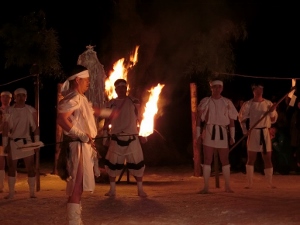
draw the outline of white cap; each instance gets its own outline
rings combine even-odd
[[[223,82],[220,80],[215,80],[210,82],[210,86],[219,85],[223,86]]]
[[[1,96],[8,95],[6,96],[12,97],[12,94],[8,91],[3,91],[2,93],[1,91]]]
[[[14,93],[15,95],[19,94],[23,94],[27,95],[27,91],[23,88],[19,88],[15,90]]]

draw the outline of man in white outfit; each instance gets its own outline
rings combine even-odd
[[[229,160],[228,131],[228,127],[229,125],[230,145],[234,144],[235,140],[235,129],[234,120],[237,120],[238,113],[231,100],[222,96],[221,94],[223,90],[223,82],[219,80],[210,81],[210,86],[212,93],[210,97],[206,97],[201,100],[197,108],[197,127],[196,125],[198,143],[200,144],[202,138],[204,158],[203,168],[204,188],[198,193],[205,194],[209,193],[209,179],[211,172],[211,166],[215,148],[218,152],[222,167],[222,171],[225,182],[225,192],[233,192],[230,187],[230,167]],[[201,122],[206,122],[202,132],[201,131]]]
[[[8,120],[4,122],[3,126],[2,139],[4,149],[7,149],[8,153],[7,159],[8,169],[8,180],[9,194],[4,198],[9,199],[13,199],[15,192],[15,185],[16,179],[17,163],[18,159],[23,159],[27,170],[29,190],[29,194],[30,198],[35,198],[35,189],[36,177],[34,157],[35,153],[35,149],[30,148],[28,149],[19,149],[19,147],[23,145],[32,143],[31,134],[32,130],[34,137],[34,142],[40,142],[40,134],[37,117],[37,113],[36,109],[29,105],[25,103],[27,98],[27,91],[23,88],[19,88],[14,91],[15,104],[9,108],[9,116]]]
[[[243,104],[239,113],[239,119],[244,135],[248,135],[247,146],[247,150],[248,158],[247,162],[246,167],[247,178],[248,184],[245,188],[251,188],[253,185],[254,163],[255,163],[258,152],[262,153],[262,157],[264,162],[264,173],[269,186],[272,188],[274,188],[272,181],[273,172],[273,168],[271,156],[272,152],[272,147],[269,129],[271,126],[271,124],[276,122],[278,116],[276,110],[276,104],[274,104],[270,101],[263,98],[263,85],[259,84],[253,84],[252,87],[253,94],[253,98]],[[247,118],[249,121],[249,127],[252,129],[249,133],[246,124]],[[263,118],[254,128],[253,126],[263,117]]]
[[[118,97],[109,101],[107,105],[108,108],[114,109],[115,113],[112,113],[110,118],[106,119],[103,129],[104,131],[104,136],[106,136],[110,125],[111,125],[111,130],[110,132],[112,137],[109,144],[105,138],[103,144],[109,147],[105,159],[105,167],[109,176],[110,184],[110,190],[104,195],[109,196],[115,196],[116,192],[115,183],[116,176],[120,174],[125,162],[130,172],[135,178],[137,182],[138,195],[141,197],[147,197],[147,194],[143,191],[142,180],[144,173],[145,166],[142,148],[140,142],[138,135],[138,121],[140,121],[139,115],[139,101],[138,99],[127,96],[127,82],[123,79],[117,79],[114,84]],[[146,138],[140,137],[143,142]]]
[[[96,114],[90,103],[84,94],[88,90],[90,82],[88,70],[82,66],[77,66],[72,75],[66,80],[62,86],[61,91],[64,98],[59,102],[57,122],[62,127],[64,134],[68,136],[69,140],[68,149],[68,171],[69,177],[67,180],[66,193],[68,196],[67,207],[68,223],[74,225],[79,225],[83,224],[81,217],[81,198],[83,191],[93,192],[95,188],[95,183],[93,167],[94,167],[94,160],[97,155],[95,149],[94,139],[97,134],[97,130],[95,122],[94,115],[104,117],[106,117],[99,108]]]
[[[11,93],[7,91],[3,91],[2,93],[1,91],[1,98],[0,117],[0,129],[1,141],[2,143],[2,134],[3,126],[4,122],[8,120],[9,116],[9,109],[12,96],[12,94]],[[5,173],[5,164],[7,153],[4,152],[4,149],[2,144],[1,143],[0,149],[0,193],[3,192],[4,187]]]

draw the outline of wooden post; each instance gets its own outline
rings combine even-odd
[[[40,191],[40,149],[37,149],[35,153],[35,157],[36,175],[36,190],[37,192]],[[35,106],[37,113],[37,125],[39,128],[39,85],[40,87],[39,80],[39,74],[36,75],[35,93]]]
[[[58,159],[60,152],[61,148],[61,144],[60,143],[62,140],[62,129],[56,122],[56,143],[57,143],[55,147],[55,154],[54,165],[52,174],[58,174],[57,167]],[[57,107],[59,102],[63,97],[61,94],[61,89],[62,85],[60,82],[57,86]]]
[[[195,177],[199,177],[202,173],[201,162],[200,147],[197,143],[196,130],[197,108],[197,91],[196,84],[194,83],[190,83],[190,87],[191,103],[191,114],[192,122],[193,150],[194,170],[194,175]]]

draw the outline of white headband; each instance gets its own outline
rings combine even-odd
[[[11,93],[7,91],[3,91],[2,93],[1,91],[1,96],[8,95],[6,96],[12,97],[12,94]]]
[[[125,82],[120,82],[116,85],[114,86],[116,87],[123,86],[127,86],[127,83]]]
[[[219,85],[223,86],[223,82],[219,80],[215,80],[211,82],[210,81],[210,86]]]
[[[15,95],[19,94],[23,94],[27,95],[27,91],[23,88],[19,88],[15,90],[14,93]]]
[[[89,73],[88,70],[85,70],[81,72],[71,76],[64,82],[61,88],[61,93],[66,93],[69,89],[69,82],[70,80],[74,80],[76,77],[85,78],[89,77]]]

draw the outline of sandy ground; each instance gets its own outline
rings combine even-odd
[[[109,183],[96,183],[96,189],[94,193],[84,193],[82,201],[83,210],[82,215],[84,224],[99,225],[133,225],[137,224],[146,225],[203,225],[282,225],[300,225],[300,175],[274,175],[274,184],[278,187],[274,189],[268,189],[263,174],[255,173],[253,190],[244,189],[246,176],[242,173],[232,173],[231,182],[234,193],[224,193],[224,178],[220,174],[220,188],[216,188],[215,176],[210,179],[211,194],[202,195],[197,193],[203,185],[203,177],[194,177],[192,166],[179,166],[177,167],[147,167],[144,179],[144,189],[148,194],[148,198],[141,198],[137,196],[137,190],[133,177],[130,177],[130,183],[127,183],[126,173],[117,185],[117,195],[114,199],[103,195],[109,188]],[[2,199],[7,193],[0,193],[0,225],[25,225],[34,224],[41,225],[66,224],[66,207],[65,184],[58,176],[50,174],[51,167],[41,165],[40,190],[37,194],[37,199],[28,199],[28,188],[26,174],[19,172],[17,181],[15,198],[11,200]],[[7,183],[5,189],[7,191]]]

